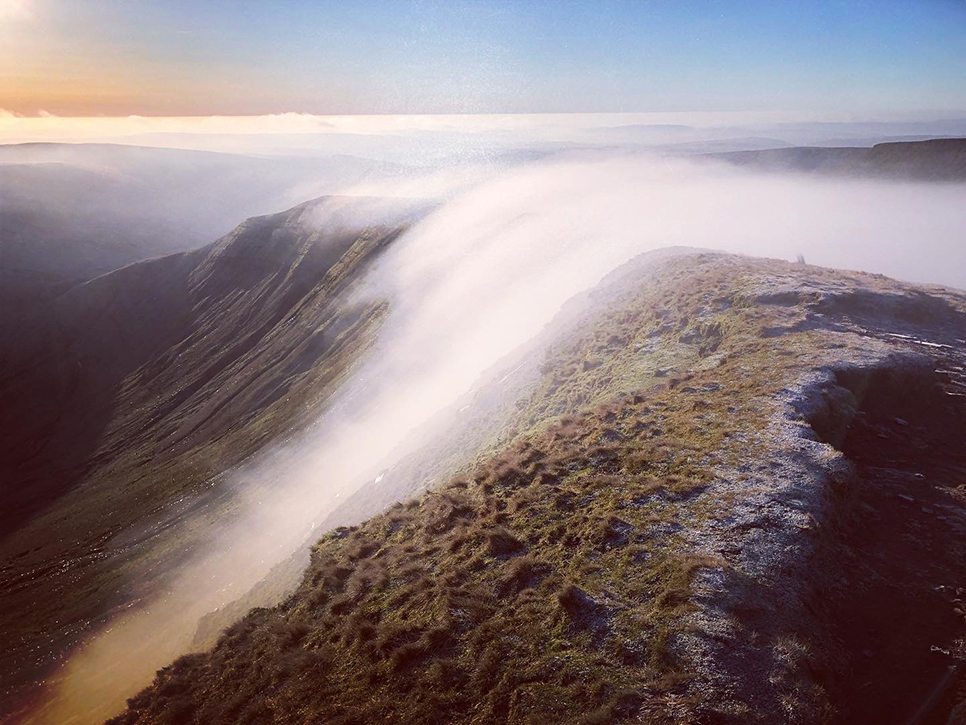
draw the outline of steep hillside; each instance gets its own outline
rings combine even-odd
[[[375,172],[392,172],[386,165],[344,156],[311,159],[271,158],[103,144],[0,144],[0,323],[15,322],[34,313],[37,303],[54,297],[78,283],[136,261],[195,248],[230,231],[240,219],[285,209],[299,202],[341,189]]]
[[[85,632],[131,601],[130,574],[137,573],[138,594],[147,593],[190,542],[190,532],[168,535],[186,516],[185,506],[211,507],[214,513],[231,509],[231,492],[218,485],[218,476],[320,410],[354,361],[367,350],[385,310],[385,302],[348,303],[346,295],[381,249],[392,242],[421,210],[410,207],[371,225],[348,225],[346,217],[366,218],[368,199],[322,198],[280,214],[250,219],[224,238],[202,249],[138,263],[91,280],[57,299],[44,326],[35,325],[7,343],[1,369],[0,468],[4,469],[0,585],[0,622],[4,704],[11,707]]]
[[[924,706],[934,718],[953,704],[945,673],[958,654],[965,628],[955,586],[964,579],[966,384],[966,295],[938,288],[918,288],[875,276],[714,254],[694,254],[631,262],[594,291],[601,303],[560,322],[562,332],[516,386],[506,426],[454,479],[353,527],[336,529],[320,539],[297,591],[276,608],[255,610],[224,633],[213,650],[175,661],[114,722],[642,722],[905,722]]]
[[[814,172],[888,179],[951,182],[966,181],[966,139],[952,138],[909,142],[880,143],[868,148],[843,148],[803,147],[731,152],[713,155],[718,159],[737,165],[775,171]]]

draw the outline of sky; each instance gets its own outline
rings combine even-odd
[[[966,0],[786,2],[782,0],[700,0],[692,2],[636,2],[559,0],[555,2],[370,1],[341,2],[218,0],[0,0],[0,110],[21,116],[182,116],[283,114],[442,114],[691,112],[818,113],[874,117],[949,114],[966,108]]]

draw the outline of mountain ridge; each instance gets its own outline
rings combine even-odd
[[[965,470],[955,445],[963,420],[961,363],[966,355],[966,294],[937,287],[922,288],[871,275],[717,254],[674,256],[657,265],[656,285],[635,285],[634,273],[600,318],[546,354],[543,379],[522,401],[523,420],[546,402],[547,383],[566,399],[582,394],[585,406],[533,430],[526,428],[492,459],[485,456],[450,482],[353,527],[336,529],[314,546],[311,564],[295,593],[273,609],[256,609],[224,633],[213,650],[180,658],[112,722],[259,722],[312,718],[349,724],[381,720],[472,722],[527,721],[769,722],[872,721],[919,704],[943,668],[912,628],[879,663],[864,654],[876,635],[837,623],[858,614],[901,630],[904,622],[935,622],[921,635],[948,645],[962,631],[947,600],[935,595],[933,576],[914,568],[927,554],[943,572],[961,571],[949,532],[966,530],[966,503],[955,483]],[[863,596],[838,582],[852,580],[875,591],[901,580],[907,594],[872,614]],[[848,673],[872,665],[877,675],[874,691],[853,691]],[[934,526],[916,544],[887,534],[905,513],[904,527]],[[931,463],[917,479],[910,445],[928,447]],[[875,531],[885,558],[860,543]],[[903,499],[924,500],[921,512]]]
[[[363,218],[367,200],[324,197],[284,213],[248,220],[224,238],[198,250],[136,263],[91,280],[54,301],[45,327],[34,325],[5,351],[0,381],[5,401],[1,424],[10,433],[3,441],[4,490],[3,539],[4,699],[11,703],[89,628],[164,582],[166,567],[155,567],[151,578],[139,573],[139,562],[178,558],[172,547],[202,533],[189,531],[167,542],[157,534],[185,521],[180,500],[217,511],[232,509],[232,491],[217,484],[227,471],[322,409],[353,361],[365,354],[387,308],[384,299],[348,304],[349,292],[373,260],[402,233],[418,210],[406,211],[368,226],[326,225],[341,208],[354,205]],[[123,572],[139,577],[138,592],[124,591]],[[86,586],[78,591],[73,584],[81,576]],[[15,611],[32,613],[13,620]]]
[[[343,155],[316,159],[278,158],[109,144],[0,144],[0,321],[14,321],[61,292],[85,280],[142,259],[194,249],[231,231],[240,218],[286,209],[294,203],[350,186],[373,173],[395,175],[402,167]]]
[[[800,147],[721,153],[709,156],[735,165],[775,171],[819,172],[839,175],[941,182],[960,182],[966,179],[966,137],[917,141],[877,143],[870,148],[856,147]]]

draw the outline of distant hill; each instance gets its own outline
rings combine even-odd
[[[708,157],[739,166],[763,170],[820,173],[888,179],[951,182],[966,181],[966,138],[960,139],[939,139],[909,142],[881,143],[868,148],[837,148],[803,147],[731,152],[712,155]]]
[[[311,159],[262,157],[105,144],[34,144],[0,145],[0,323],[31,313],[37,303],[54,297],[78,283],[132,262],[198,247],[227,232],[245,217],[280,211],[302,201],[339,190],[378,170],[391,172],[388,165],[345,156]]]

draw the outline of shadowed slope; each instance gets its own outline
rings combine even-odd
[[[138,572],[136,595],[147,594],[190,542],[191,532],[175,530],[192,509],[211,507],[212,514],[231,506],[231,493],[217,485],[216,477],[320,410],[352,364],[367,348],[386,308],[382,301],[347,304],[347,292],[377,254],[395,239],[412,217],[408,211],[387,222],[353,228],[330,216],[329,209],[357,210],[364,219],[366,201],[323,198],[280,214],[248,220],[224,238],[200,250],[134,264],[88,282],[57,300],[47,326],[33,329],[8,348],[0,380],[5,405],[2,411],[4,481],[2,599],[5,700],[51,665],[51,658],[134,594],[124,582],[125,572]]]

